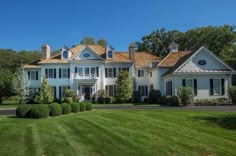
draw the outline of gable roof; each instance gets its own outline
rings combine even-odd
[[[198,51],[192,52],[187,53],[189,54],[184,55],[178,59],[178,60],[175,64],[175,65],[170,68],[167,72],[162,75],[162,77],[166,76],[170,74],[171,74],[176,71],[188,61],[198,53],[202,50],[204,49],[205,50],[210,54],[216,59],[228,68],[229,70],[226,71],[230,71],[234,72],[234,69],[233,69],[221,60],[214,54],[209,50],[206,48],[202,46],[202,47],[197,50]],[[212,71],[208,70],[204,70],[204,72],[217,72],[216,70]],[[223,72],[224,71],[226,70],[219,70]],[[202,72],[201,70],[200,72]]]
[[[158,67],[171,67],[175,66],[178,61],[183,57],[191,53],[190,51],[180,51],[176,52],[170,52],[158,65]]]
[[[82,51],[86,48],[88,48],[93,52],[99,57],[106,62],[112,63],[113,62],[120,62],[135,63],[135,66],[138,67],[149,67],[150,61],[155,62],[160,62],[161,60],[160,58],[153,55],[149,53],[145,52],[136,52],[134,53],[135,57],[135,62],[132,61],[129,57],[129,52],[114,52],[113,54],[113,58],[111,59],[106,59],[106,49],[103,47],[99,45],[78,45],[78,46],[71,48],[70,51],[71,53],[70,60],[72,59]],[[61,54],[59,53],[47,59],[42,59],[38,61],[38,62],[33,65],[38,66],[40,65],[38,64],[47,63],[66,63],[69,61],[67,60],[61,59]],[[30,67],[30,64],[23,66],[26,68]]]

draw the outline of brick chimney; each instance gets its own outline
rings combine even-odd
[[[134,63],[135,59],[135,52],[134,45],[132,42],[129,46],[129,59],[133,61]]]
[[[47,44],[43,44],[42,47],[42,51],[43,55],[42,53],[42,58],[45,59],[50,58],[50,48]]]

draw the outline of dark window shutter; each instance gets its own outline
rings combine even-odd
[[[96,67],[96,74],[98,78],[99,76],[99,67]]]
[[[77,73],[77,67],[75,67],[75,73]]]
[[[70,68],[67,69],[68,73],[68,78],[70,78]]]
[[[194,94],[196,97],[197,93],[197,79],[194,79]]]
[[[121,68],[119,67],[118,71],[120,72]]]
[[[36,71],[36,80],[38,80],[38,71]]]
[[[170,94],[172,97],[172,81],[170,81],[170,87],[169,85],[170,89]]]
[[[221,94],[224,95],[225,95],[225,90],[224,79],[221,79]]]
[[[146,85],[145,90],[146,88],[146,96],[148,96],[148,87]]]
[[[105,68],[105,76],[107,79],[107,68]]]
[[[108,94],[109,94],[108,91],[108,86],[105,86],[105,89]]]
[[[140,70],[138,70],[138,77],[140,77]]]
[[[129,72],[129,68],[127,68],[128,73]]]
[[[113,68],[113,76],[116,77],[116,68]]]
[[[141,87],[139,86],[138,88],[140,89],[138,89],[140,96],[142,96],[140,91]]]
[[[185,87],[186,85],[186,80],[184,79],[182,79],[182,86]]]
[[[48,69],[45,69],[45,78],[48,78]]]
[[[210,79],[210,95],[213,95],[213,79]]]
[[[70,89],[70,86],[66,87],[69,89]]]
[[[59,68],[59,78],[61,78],[61,68]]]
[[[54,98],[56,98],[56,86],[54,86]]]
[[[56,78],[56,69],[54,67],[54,78]]]
[[[30,79],[30,71],[28,71],[28,79]]]
[[[59,96],[60,100],[62,97],[61,90],[61,86],[59,86]]]

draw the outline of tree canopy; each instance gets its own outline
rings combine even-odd
[[[94,45],[94,44],[103,46],[104,48],[107,44],[107,41],[105,39],[101,38],[99,38],[96,42],[95,39],[92,37],[83,37],[81,41],[80,42],[81,45]],[[77,45],[73,45],[72,47],[76,46]]]
[[[229,52],[228,49],[233,49],[233,51],[230,55],[234,55],[232,53],[235,53],[234,49],[235,45],[234,44],[236,40],[236,37],[235,26],[225,25],[223,26],[211,26],[195,28],[188,30],[185,32],[181,32],[177,30],[173,30],[167,31],[163,28],[162,28],[142,37],[142,41],[140,42],[136,42],[136,45],[140,51],[146,51],[151,53],[157,56],[162,57],[166,56],[169,52],[168,45],[173,41],[179,44],[179,50],[187,50],[194,51],[198,49],[202,46],[206,47],[213,52],[218,56],[222,56],[226,55],[223,53]]]

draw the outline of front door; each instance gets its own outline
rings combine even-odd
[[[91,92],[91,87],[86,87],[84,88],[85,94],[85,100],[90,100]]]

